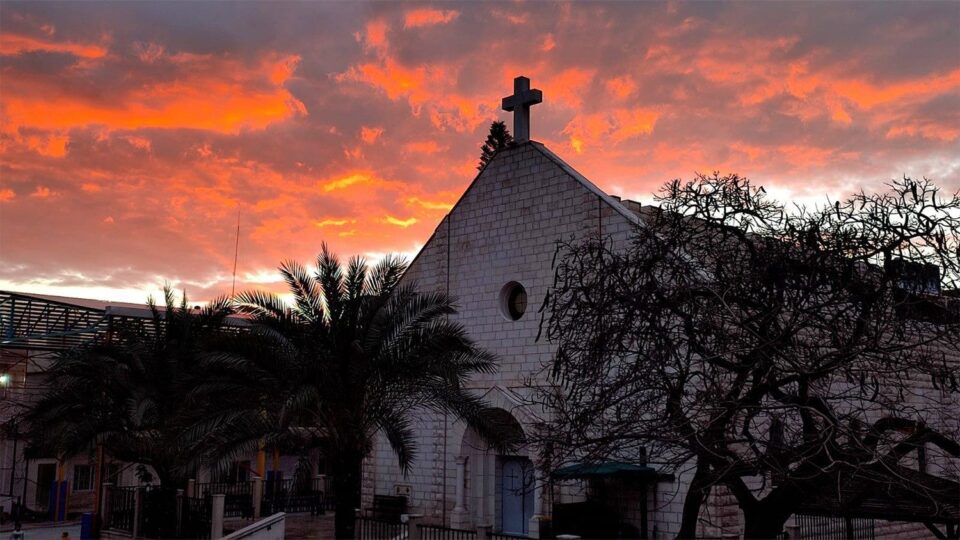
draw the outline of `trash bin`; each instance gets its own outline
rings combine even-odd
[[[91,512],[82,513],[81,522],[80,540],[92,540],[94,537],[94,514]]]

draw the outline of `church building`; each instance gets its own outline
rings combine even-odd
[[[416,283],[421,291],[444,291],[458,299],[459,311],[455,318],[478,345],[500,358],[497,373],[475,376],[467,386],[481,397],[519,434],[528,435],[548,411],[538,410],[532,398],[536,388],[547,384],[547,371],[556,347],[540,335],[541,315],[538,311],[554,281],[553,262],[559,242],[598,237],[624,247],[643,224],[641,204],[606,194],[542,144],[530,139],[530,106],[541,102],[543,94],[524,77],[517,77],[513,95],[503,99],[503,109],[514,112],[514,144],[497,152],[471,183],[412,262],[403,280]],[[405,496],[408,514],[419,515],[424,523],[460,529],[488,526],[501,537],[536,537],[563,532],[560,518],[600,490],[605,508],[586,518],[615,527],[612,537],[674,538],[679,531],[683,506],[692,470],[661,470],[656,463],[583,466],[565,482],[546,482],[538,473],[541,464],[535,450],[528,445],[500,454],[463,423],[445,414],[424,411],[416,425],[418,453],[408,474],[404,476],[388,443],[382,436],[363,466],[362,503],[365,509],[374,506],[376,496]],[[843,537],[844,533],[864,538],[932,537],[921,523],[842,518],[817,514],[793,516],[786,525],[791,538]],[[712,490],[702,508],[697,537],[736,538],[742,534],[742,519],[735,498],[723,487]]]
[[[514,144],[498,152],[480,172],[413,261],[403,279],[416,282],[420,290],[443,290],[458,299],[459,312],[456,318],[480,347],[496,354],[500,361],[497,373],[474,377],[469,386],[514,425],[528,435],[539,413],[530,408],[531,389],[546,378],[542,373],[556,349],[544,339],[537,339],[540,322],[539,309],[554,277],[551,265],[559,241],[598,235],[620,242],[629,239],[635,227],[641,226],[639,204],[606,194],[541,143],[530,139],[529,107],[543,99],[540,90],[531,90],[528,78],[517,77],[514,95],[503,99],[503,108],[514,113]],[[442,414],[425,412],[420,420],[417,458],[406,478],[398,468],[396,457],[384,439],[363,466],[364,506],[370,506],[374,495],[406,496],[410,513],[422,514],[425,521],[460,529],[490,524],[495,532],[536,538],[551,514],[551,505],[563,502],[561,493],[546,494],[541,481],[531,481],[539,457],[525,447],[509,454],[498,454],[461,422]],[[647,516],[635,516],[636,526],[647,525],[651,534],[675,536],[684,494],[677,492],[678,482],[652,482],[645,491]],[[629,506],[642,507],[635,499]]]

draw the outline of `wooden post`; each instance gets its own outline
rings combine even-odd
[[[217,540],[223,537],[225,502],[225,494],[212,494],[211,521],[211,540]]]
[[[259,476],[255,476],[253,482],[252,496],[253,500],[253,516],[254,520],[260,520],[262,510],[263,486],[263,478]]]
[[[65,510],[66,501],[61,501],[61,493],[65,494],[65,490],[61,490],[61,485],[64,480],[65,472],[65,464],[62,458],[57,460],[55,480],[55,499],[53,521],[60,521],[60,514],[61,504],[64,508],[64,518],[66,513]]]
[[[102,499],[100,507],[101,511],[101,528],[105,529],[109,528],[111,509],[111,497],[114,487],[113,482],[104,482],[102,488],[101,495]]]
[[[94,483],[96,496],[94,503],[94,511],[95,519],[98,519],[100,514],[100,493],[102,492],[103,480],[103,470],[104,450],[102,444],[98,444],[96,454],[95,476]]]
[[[266,478],[266,458],[265,445],[262,440],[259,445],[257,456],[257,474],[262,478]]]
[[[185,492],[186,497],[193,498],[197,496],[196,491],[196,480],[192,478],[187,480],[186,494]]]

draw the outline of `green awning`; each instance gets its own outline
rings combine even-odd
[[[660,480],[664,477],[652,467],[620,462],[604,462],[602,463],[588,463],[567,465],[554,471],[551,476],[556,479],[580,479],[614,477],[619,478],[626,478],[650,481]]]

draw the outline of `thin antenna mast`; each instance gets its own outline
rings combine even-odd
[[[231,297],[233,297],[235,293],[236,278],[236,274],[238,257],[239,239],[240,229],[240,207],[238,203],[237,224],[236,230],[235,253],[235,257],[233,269],[233,279],[231,291]]]

